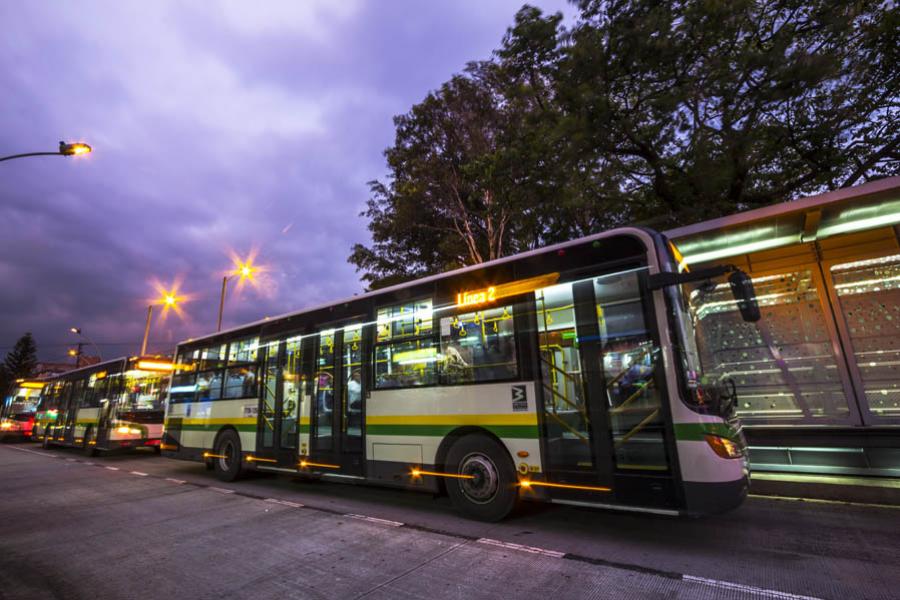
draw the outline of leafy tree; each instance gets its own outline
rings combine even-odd
[[[373,288],[638,221],[662,228],[697,221],[900,173],[900,129],[898,121],[898,58],[900,18],[892,2],[869,0],[841,4],[825,0],[674,0],[580,0],[579,17],[568,32],[561,26],[561,17],[523,6],[491,60],[474,63],[396,120],[396,141],[386,152],[390,176],[386,182],[372,182],[367,212],[373,245],[356,245],[350,258]]]
[[[23,336],[19,338],[11,351],[7,353],[3,365],[3,370],[10,382],[20,378],[29,378],[34,375],[37,365],[37,360],[36,345],[31,333],[27,332]]]
[[[561,183],[556,164],[548,158],[557,153],[551,133],[559,117],[553,95],[551,70],[555,68],[556,38],[560,16],[555,16],[536,32],[528,31],[535,41],[509,35],[509,60],[471,62],[462,75],[455,76],[408,113],[395,118],[396,143],[384,152],[392,175],[388,182],[370,181],[371,197],[364,215],[369,218],[373,241],[371,248],[357,243],[349,260],[359,268],[371,288],[382,287],[430,273],[481,262],[542,245],[548,227],[545,200],[559,195]],[[522,16],[524,30],[533,23]]]
[[[10,391],[10,389],[14,381],[9,375],[4,364],[0,362],[0,402],[2,402]]]
[[[838,3],[827,0],[720,1],[586,0],[580,1],[581,19],[570,34],[570,50],[560,69],[559,89],[569,131],[584,131],[574,152],[617,164],[617,170],[629,176],[624,191],[635,219],[657,214],[659,225],[678,225],[765,205],[898,172],[900,129],[898,121],[898,76],[894,60],[899,45],[897,11],[888,3],[873,1]]]

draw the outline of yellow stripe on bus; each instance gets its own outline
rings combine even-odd
[[[434,415],[367,415],[366,420],[367,425],[392,425],[397,424],[422,425],[536,425],[538,421],[536,413],[524,413],[520,414],[456,414]]]
[[[225,424],[254,424],[258,421],[255,417],[241,418],[234,417],[212,418],[183,418],[174,416],[169,418],[166,423],[170,420],[180,419],[181,423],[187,425]]]

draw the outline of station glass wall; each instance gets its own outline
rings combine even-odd
[[[879,250],[850,238],[814,248],[811,243],[788,250],[749,255],[736,262],[752,276],[763,317],[758,323],[743,323],[725,279],[719,280],[714,290],[695,287],[689,294],[689,303],[696,327],[704,371],[710,378],[729,377],[735,381],[739,394],[738,414],[746,425],[871,425],[900,423],[900,257],[895,236],[889,235],[890,243],[878,243]]]
[[[705,373],[714,378],[729,377],[734,380],[740,393],[739,416],[747,422],[846,420],[850,411],[833,350],[819,294],[820,288],[810,269],[799,269],[753,278],[763,318],[758,323],[747,323],[741,319],[727,282],[719,283],[713,293],[704,293],[699,289],[692,291],[690,302],[698,328],[698,340]]]
[[[841,315],[844,320],[851,347],[847,349],[848,354],[852,352],[858,373],[859,383],[866,407],[873,417],[900,417],[900,253],[884,257],[836,264],[830,269]]]

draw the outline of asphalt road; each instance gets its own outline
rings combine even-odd
[[[218,481],[199,464],[173,461],[150,454],[110,456],[88,459],[69,449],[43,450],[32,444],[0,444],[0,599],[85,598],[446,598],[745,598],[799,599],[900,598],[900,508],[753,498],[731,514],[703,519],[687,519],[572,508],[530,503],[502,524],[485,524],[460,518],[445,499],[388,489],[295,480],[283,476],[257,475],[228,485]]]

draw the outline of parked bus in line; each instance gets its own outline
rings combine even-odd
[[[348,482],[366,482],[446,494],[466,515],[485,520],[501,520],[520,498],[671,514],[721,512],[741,504],[749,484],[744,442],[734,412],[733,386],[702,379],[682,288],[689,282],[706,281],[728,273],[735,305],[749,321],[760,317],[750,281],[742,272],[725,267],[700,273],[679,272],[671,246],[659,233],[628,227],[375,291],[341,301],[261,321],[178,344],[161,451],[164,456],[205,462],[223,480],[232,481],[249,468]]]
[[[83,448],[86,454],[91,455],[104,451],[151,447],[158,451],[163,427],[164,402],[173,365],[169,358],[154,357],[124,357],[76,369],[48,379],[42,392],[37,414],[36,439],[42,440],[44,447],[55,445]]]
[[[11,388],[10,393],[5,397],[0,409],[0,441],[17,440],[32,440],[36,413],[41,391],[45,384],[44,380],[34,379],[18,379]]]

